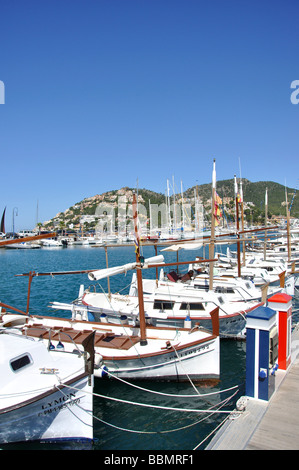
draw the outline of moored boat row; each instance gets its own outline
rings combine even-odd
[[[58,316],[30,315],[29,311],[16,313],[14,308],[1,303],[3,309],[0,320],[0,338],[6,338],[3,343],[8,363],[21,370],[24,380],[20,407],[17,403],[14,419],[20,419],[19,434],[9,428],[8,441],[43,439],[92,439],[92,376],[103,379],[107,375],[127,380],[208,381],[220,380],[220,337],[243,337],[247,314],[265,303],[268,297],[278,292],[284,292],[289,279],[285,265],[280,266],[276,279],[267,277],[268,269],[259,265],[259,273],[264,281],[261,286],[251,268],[250,279],[242,279],[239,256],[220,260],[211,249],[209,259],[196,259],[190,262],[165,263],[162,256],[145,261],[142,255],[137,224],[136,198],[133,198],[133,214],[135,233],[136,261],[125,266],[85,271],[93,284],[104,278],[134,269],[129,295],[124,295],[84,290],[72,304],[54,301],[52,305],[55,309],[64,309],[70,312],[68,318]],[[32,380],[28,364],[36,364],[42,372],[56,380],[50,381],[53,393],[57,418],[50,423],[43,417],[48,415],[43,402],[39,404],[44,410],[41,430],[24,435],[21,410],[27,392],[35,401],[34,392],[28,385]],[[72,367],[80,357],[81,367],[79,377],[74,373],[74,381],[69,382],[63,372],[64,358],[68,358]],[[10,358],[9,342],[13,345],[31,345],[32,353],[26,356],[26,346],[16,357]],[[155,279],[145,279],[142,274],[149,268],[160,269],[160,276]],[[188,272],[180,275],[173,268],[167,273],[165,269],[173,265],[179,266],[186,264]],[[9,399],[13,400],[14,375],[10,378],[7,374]],[[84,413],[78,414],[72,413],[72,421],[68,416],[80,401],[84,404]],[[81,390],[81,377],[84,382],[84,394],[72,397],[72,391],[66,386]],[[35,415],[33,411],[28,425],[30,430],[36,429]],[[85,423],[81,428],[77,427],[77,420]],[[4,418],[0,425],[0,431],[7,422]],[[216,244],[211,230],[211,242]],[[86,349],[92,338],[92,348]],[[47,380],[39,377],[41,385]],[[29,273],[30,287],[33,273]],[[68,427],[72,426],[72,433],[68,434]],[[5,434],[0,432],[0,443]],[[235,274],[228,272],[235,267]],[[88,420],[82,416],[88,412]],[[44,360],[48,354],[53,358]],[[53,364],[54,357],[60,359]],[[31,361],[36,352],[38,357]],[[6,391],[3,383],[1,390]],[[57,432],[56,423],[61,431]],[[279,280],[279,285],[272,284]]]

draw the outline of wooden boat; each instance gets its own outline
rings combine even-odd
[[[180,291],[177,287],[172,290],[172,284],[168,286],[160,286],[151,294],[144,294],[144,304],[146,319],[149,324],[165,328],[172,327],[183,327],[186,321],[190,321],[192,326],[198,323],[204,328],[211,331],[212,327],[211,314],[216,307],[219,311],[220,336],[236,337],[241,335],[246,323],[246,314],[256,307],[262,305],[261,301],[250,301],[228,302],[224,295],[211,292],[199,292],[194,289],[190,293],[184,286]],[[137,295],[126,295],[114,294],[109,295],[98,292],[85,292],[80,303],[76,302],[72,305],[55,302],[51,305],[57,309],[72,309],[73,313],[81,308],[88,315],[98,322],[103,317],[114,323],[119,323],[120,314],[131,324],[139,325],[139,303]]]
[[[94,373],[96,377],[101,377],[106,368],[117,376],[128,379],[171,380],[177,381],[218,379],[220,374],[219,331],[219,313],[217,307],[211,314],[213,329],[212,333],[200,327],[192,328],[162,328],[146,325],[142,287],[142,270],[143,260],[140,254],[137,221],[137,212],[136,195],[133,194],[133,214],[136,239],[136,260],[138,291],[138,325],[119,325],[102,322],[88,321],[88,317],[83,315],[79,308],[69,319],[56,317],[32,316],[26,315],[15,320],[20,323],[20,330],[24,335],[41,338],[45,343],[51,338],[51,343],[58,346],[60,337],[64,335],[63,344],[67,350],[73,350],[73,340],[80,344],[86,335],[95,330],[95,353],[96,359]],[[30,284],[32,278],[28,278]]]
[[[59,348],[47,348],[44,343],[22,335],[19,324],[23,325],[26,318],[19,310],[1,303],[0,346],[1,353],[0,370],[0,444],[30,441],[56,442],[76,440],[76,441],[93,441],[93,377],[94,355],[93,342],[94,332],[87,336],[82,344],[81,353],[78,348],[74,351],[65,352]],[[50,234],[23,238],[24,242],[28,243],[52,236]],[[0,241],[0,246],[13,245],[18,243],[18,239]],[[19,313],[15,314],[6,313],[7,307]]]
[[[190,379],[196,381],[215,379],[219,379],[220,370],[219,359],[219,337],[217,330],[217,322],[218,312],[214,311],[214,332],[210,333],[201,328],[168,328],[146,327],[146,337],[142,339],[141,328],[130,325],[117,325],[104,322],[94,322],[54,317],[14,315],[11,325],[18,325],[19,331],[25,336],[38,339],[56,349],[62,345],[66,351],[74,351],[75,345],[82,351],[82,342],[91,332],[95,332],[94,344],[95,354],[94,376],[100,378],[105,376],[107,370],[113,375],[126,379],[164,380],[185,381]],[[5,313],[2,317],[2,321],[8,321],[9,317]]]
[[[34,341],[21,335],[19,330],[15,330],[9,327],[13,319],[9,316],[7,326],[2,324],[0,338],[1,359],[0,368],[0,444],[28,441],[53,441],[57,442],[74,440],[93,441],[93,379],[91,375],[92,369],[88,369],[84,355],[64,352],[58,349],[53,350],[49,349],[40,341]]]

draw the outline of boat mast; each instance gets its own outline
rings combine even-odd
[[[212,259],[214,258],[214,254],[215,234],[215,204],[216,182],[216,167],[215,158],[213,161],[212,183],[212,199],[211,220],[211,232],[209,248],[209,258]],[[213,290],[213,277],[214,263],[215,262],[211,261],[209,267],[209,290]]]
[[[240,177],[240,196],[241,202],[240,200],[241,212],[241,226],[243,232],[244,230],[244,203],[243,194],[242,181],[241,166],[240,157],[239,159]],[[245,266],[246,264],[246,254],[245,241],[243,241],[242,248],[243,257],[242,262],[242,266]]]
[[[244,230],[244,210],[243,195],[242,182],[242,178],[240,178],[240,193],[241,203],[240,201],[241,209],[241,228],[243,232]],[[246,262],[246,256],[245,243],[243,240],[242,246],[242,250],[243,256],[242,265],[245,266]]]
[[[268,210],[268,190],[266,186],[265,199],[265,232],[264,237],[265,235],[264,244],[264,260],[266,260],[267,236],[267,228]]]
[[[288,207],[288,204],[287,189],[285,185],[285,189],[286,207],[287,225],[287,239],[288,257],[288,262],[290,262],[291,258],[291,253],[290,234],[290,211]]]
[[[134,230],[134,234],[136,250],[135,249],[136,255],[136,261],[137,283],[138,292],[139,308],[140,334],[141,338],[140,345],[144,346],[147,345],[146,333],[145,322],[144,301],[143,297],[142,274],[141,270],[142,268],[142,258],[140,254],[140,240],[138,230],[138,216],[136,196],[135,192],[133,192],[133,214]]]
[[[238,193],[238,189],[236,175],[234,175],[234,180],[235,196],[236,216],[236,230],[238,239],[240,238],[239,229],[239,204],[238,200],[239,196]],[[241,277],[241,271],[240,252],[240,244],[238,241],[237,245],[237,249],[238,269],[238,277]]]

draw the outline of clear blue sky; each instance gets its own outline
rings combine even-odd
[[[0,80],[5,84],[5,104],[0,104],[0,153],[1,157],[0,212],[7,206],[7,230],[11,230],[12,210],[17,206],[16,229],[31,228],[35,225],[37,200],[40,221],[46,220],[86,197],[125,186],[135,187],[138,177],[139,187],[164,193],[167,179],[174,177],[178,191],[182,179],[184,189],[211,181],[213,157],[216,161],[218,180],[240,176],[239,161],[242,176],[252,181],[271,180],[295,188],[298,183],[299,127],[299,106],[291,103],[291,82],[299,79],[299,0],[33,0],[0,0]]]

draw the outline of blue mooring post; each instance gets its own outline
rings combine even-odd
[[[278,356],[278,341],[277,312],[268,307],[262,306],[247,314],[246,337],[246,396],[268,401],[275,390],[275,372],[278,366],[277,362]]]

